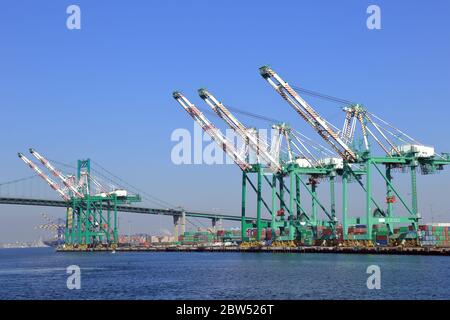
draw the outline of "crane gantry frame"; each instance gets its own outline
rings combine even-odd
[[[206,132],[211,135],[242,170],[242,200],[241,213],[242,240],[249,240],[244,230],[255,225],[257,229],[256,240],[261,240],[261,209],[265,207],[272,217],[270,226],[279,232],[278,240],[292,240],[300,238],[304,225],[314,228],[327,223],[333,230],[333,237],[336,237],[335,228],[337,223],[335,191],[335,177],[342,177],[342,219],[344,240],[348,240],[348,226],[363,223],[367,225],[367,233],[352,239],[373,240],[372,228],[376,224],[386,224],[392,233],[395,224],[409,224],[417,231],[420,215],[418,211],[417,196],[417,168],[421,168],[423,173],[432,173],[442,169],[444,165],[450,164],[450,154],[436,155],[433,148],[424,146],[399,130],[393,133],[374,120],[376,119],[387,125],[384,121],[370,113],[360,104],[348,104],[343,110],[346,114],[342,131],[332,125],[301,97],[301,95],[268,66],[262,66],[259,73],[276,91],[316,132],[327,143],[338,156],[324,159],[316,159],[306,147],[306,152],[300,152],[301,156],[294,159],[291,151],[305,145],[298,143],[292,138],[290,127],[283,123],[274,124],[273,128],[278,133],[273,138],[274,143],[270,151],[267,144],[260,140],[256,131],[245,126],[232,114],[229,109],[206,89],[199,89],[198,94],[206,103],[258,156],[256,163],[250,163],[248,155],[239,154],[225,137],[199,110],[179,93],[174,93],[174,97]],[[348,213],[349,194],[348,183],[352,181],[357,182],[365,194],[365,217],[350,217]],[[411,201],[409,204],[394,184],[392,170],[397,168],[410,169],[410,185]],[[247,223],[247,182],[256,193],[256,225]],[[375,199],[373,192],[374,185],[373,178],[374,173],[380,176],[385,183],[386,209]],[[323,205],[317,194],[317,182],[326,179],[330,182],[330,211]],[[357,124],[359,123],[364,142],[364,150],[359,150],[352,145]],[[307,190],[306,194],[311,198],[311,214],[307,214],[301,199],[301,186]],[[263,185],[265,181],[272,191],[271,206],[263,198]],[[369,142],[370,137],[384,152],[385,156],[374,156],[374,150]],[[398,200],[406,213],[406,216],[394,215],[394,203]],[[286,140],[288,159],[281,159],[280,147],[282,139]],[[319,206],[327,216],[327,220],[321,221],[317,219],[317,210]],[[389,134],[408,144],[399,147],[389,139]],[[253,173],[257,175],[255,184],[248,176]],[[288,211],[288,219],[284,217],[284,211]],[[289,196],[289,202],[285,201],[286,192]],[[302,180],[302,176],[308,177],[306,182]],[[405,140],[396,134],[401,134]]]
[[[57,192],[67,205],[66,213],[65,242],[65,247],[85,247],[98,245],[117,246],[118,242],[118,230],[117,207],[121,205],[140,201],[140,195],[130,195],[124,190],[115,190],[109,191],[96,180],[91,174],[90,159],[78,160],[77,171],[77,175],[65,176],[43,156],[30,147],[29,152],[37,159],[57,178],[61,181],[64,187],[61,186],[47,175],[33,162],[26,157],[22,153],[18,153],[19,158],[21,159],[45,181],[49,186]],[[91,181],[100,189],[99,193],[94,194],[91,189]]]
[[[256,132],[244,126],[229,110],[226,106],[217,99],[207,90],[203,88],[198,90],[198,94],[225,123],[241,137],[244,142],[258,155],[257,159],[262,158],[267,165],[258,161],[250,164],[248,154],[244,157],[239,154],[232,144],[200,111],[197,107],[193,104],[180,92],[174,92],[173,97],[203,129],[208,134],[212,137],[242,170],[242,191],[241,222],[242,240],[250,240],[246,233],[247,228],[256,227],[257,231],[255,240],[261,240],[261,232],[263,227],[269,226],[274,230],[279,231],[278,240],[294,240],[301,236],[301,230],[304,226],[315,228],[320,224],[327,224],[334,229],[337,221],[336,216],[335,195],[334,188],[335,168],[333,164],[324,165],[312,156],[312,152],[305,147],[305,143],[297,139],[298,146],[294,141],[289,127],[283,123],[275,125],[277,135],[275,135],[276,145],[274,149],[279,151],[282,138],[286,139],[288,154],[288,161],[282,161],[279,152],[269,152],[267,144],[260,140]],[[331,209],[327,209],[319,198],[317,192],[318,181],[325,178],[330,180]],[[256,194],[256,223],[248,222],[247,213],[247,194],[248,184]],[[306,194],[311,200],[311,214],[307,214],[301,199],[301,188],[307,190]],[[263,197],[263,191],[264,181],[268,185],[271,191],[271,205]],[[261,218],[263,206],[272,217],[270,224],[264,223]],[[292,153],[293,148],[301,151],[299,145],[304,148],[306,152],[300,152],[304,157],[295,160]],[[329,220],[319,221],[317,215],[318,208],[322,209]],[[252,173],[256,174],[256,183],[249,178]],[[284,200],[287,192],[290,201]],[[307,181],[303,180],[302,176],[307,176]],[[284,215],[285,210],[288,214],[288,219]],[[285,182],[285,178],[289,178],[289,183]],[[304,155],[311,155],[310,160]],[[272,180],[267,177],[272,175]]]
[[[357,220],[348,217],[348,192],[347,185],[350,175],[356,176],[351,166],[354,163],[362,164],[364,168],[363,173],[366,178],[365,186],[356,178],[366,195],[366,217],[367,233],[359,238],[366,240],[372,240],[372,229],[375,222],[387,224],[392,232],[392,225],[408,223],[417,231],[419,220],[421,216],[418,211],[417,182],[416,170],[420,166],[431,172],[442,169],[444,165],[450,164],[450,158],[447,153],[437,156],[430,147],[409,145],[409,149],[402,153],[397,146],[390,141],[387,136],[373,120],[367,111],[359,104],[349,106],[344,109],[346,116],[341,136],[331,128],[328,124],[293,88],[268,66],[260,67],[260,75],[280,94],[283,99],[287,101],[304,120],[315,129],[319,136],[333,147],[343,159],[342,181],[343,197],[342,219],[344,231],[344,239],[348,238],[348,224],[354,224]],[[392,179],[392,169],[397,167],[409,168],[411,176],[411,205],[408,204],[394,185]],[[387,208],[384,212],[375,201],[373,195],[373,188],[372,175],[373,167],[386,183],[386,195]],[[358,153],[347,144],[353,139],[356,122],[360,123],[365,145],[365,149],[362,153]],[[386,153],[386,156],[372,156],[368,139],[369,134]],[[397,197],[409,215],[407,217],[393,216],[393,204]],[[371,124],[387,143],[387,147],[375,134],[367,124]],[[377,207],[376,213],[381,216],[375,217],[372,211],[372,203]],[[413,148],[424,150],[425,156]],[[380,169],[379,165],[385,166],[385,173]]]

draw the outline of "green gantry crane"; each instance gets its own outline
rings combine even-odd
[[[317,193],[318,182],[327,178],[330,182],[330,193],[333,200],[335,198],[334,187],[334,179],[336,175],[336,163],[332,161],[324,162],[315,157],[306,144],[313,140],[304,141],[287,125],[283,123],[273,125],[274,133],[273,142],[270,151],[267,142],[260,138],[256,129],[246,127],[220,102],[207,89],[199,89],[198,94],[211,108],[243,141],[243,147],[241,152],[237,150],[231,141],[217,128],[180,92],[174,92],[173,96],[177,101],[203,129],[209,135],[217,142],[228,155],[242,169],[242,190],[241,229],[243,241],[252,239],[260,241],[263,228],[269,227],[275,232],[277,240],[294,240],[301,239],[302,233],[308,227],[315,232],[318,225],[329,225],[334,231],[337,222],[335,206],[335,202],[331,201],[331,208],[327,209],[322,203]],[[248,210],[247,195],[248,187],[256,193],[256,219],[247,217]],[[311,200],[311,210],[309,214],[301,200],[302,189],[306,189],[306,194]],[[261,217],[264,207],[272,217],[270,222],[264,222]],[[318,208],[322,209],[328,218],[324,221],[320,221],[317,214]],[[280,149],[284,137],[287,157],[283,158]],[[256,227],[256,236],[252,237],[246,234],[246,230]],[[268,185],[271,195],[270,201],[264,198],[264,191]],[[337,159],[335,153],[329,151],[330,160]],[[313,146],[317,150],[328,150],[322,146]],[[250,148],[253,152],[256,159],[250,159]],[[251,179],[251,175],[256,175],[256,179]],[[286,201],[286,194],[290,199]],[[298,152],[295,156],[294,149]]]
[[[49,162],[48,160],[33,149],[29,149],[30,153],[49,171],[62,182],[63,186],[60,185],[43,172],[36,164],[20,153],[18,155],[24,162],[49,184],[51,188],[57,192],[63,199],[67,203],[65,235],[65,246],[88,247],[102,245],[114,247],[118,245],[118,229],[117,206],[141,201],[140,195],[129,194],[127,190],[108,188],[103,185],[95,178],[91,174],[90,159],[78,160],[77,171],[77,175],[65,175]],[[90,187],[94,184],[94,188]]]
[[[268,66],[262,66],[259,73],[276,91],[281,97],[291,105],[294,109],[339,155],[342,159],[342,168],[336,172],[342,177],[342,219],[344,235],[344,239],[348,238],[348,226],[364,222],[367,226],[367,233],[356,237],[362,240],[373,240],[372,231],[374,224],[386,224],[392,233],[394,224],[410,224],[416,232],[421,216],[418,210],[417,181],[417,169],[420,168],[423,174],[429,174],[442,170],[444,165],[450,164],[450,158],[448,154],[436,154],[433,147],[425,146],[383,120],[370,113],[362,106],[358,104],[350,105],[344,108],[346,115],[343,129],[339,132],[323,118],[293,88]],[[348,213],[348,185],[349,179],[356,180],[365,193],[366,211],[365,219],[357,218],[349,218]],[[411,201],[409,205],[392,180],[392,169],[409,170],[411,177]],[[387,209],[385,209],[374,199],[373,190],[373,173],[378,174],[385,181]],[[352,145],[357,124],[359,124],[363,136],[364,146],[363,150],[358,150]],[[369,140],[370,136],[384,152],[384,156],[374,156]],[[398,200],[408,215],[394,215],[394,204]],[[389,139],[389,135],[396,137],[403,145],[397,146]],[[363,175],[366,183],[361,182]]]

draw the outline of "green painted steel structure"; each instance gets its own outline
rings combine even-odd
[[[141,201],[140,195],[125,195],[114,192],[106,192],[99,194],[93,195],[91,189],[91,180],[90,159],[78,160],[77,173],[77,177],[78,181],[84,181],[79,190],[83,195],[82,199],[73,195],[68,203],[66,220],[65,245],[86,245],[90,246],[100,244],[113,245],[118,243],[118,223],[117,214],[119,205],[125,205]]]
[[[324,175],[330,182],[330,192],[331,214],[324,209],[317,196],[315,184],[311,184],[311,188],[307,189],[312,199],[311,218],[310,223],[317,226],[317,206],[323,208],[328,218],[328,223],[332,226],[336,221],[335,191],[334,180],[335,175],[342,177],[342,213],[343,237],[346,241],[349,237],[348,227],[359,224],[365,224],[367,233],[356,236],[351,239],[373,240],[373,228],[375,224],[382,224],[387,225],[391,234],[395,224],[407,224],[412,226],[418,240],[418,224],[421,217],[418,211],[417,176],[417,171],[419,167],[423,174],[430,174],[442,170],[444,166],[450,164],[450,157],[447,153],[439,155],[434,153],[434,149],[418,144],[419,148],[413,144],[418,142],[381,119],[367,111],[362,105],[336,98],[333,100],[342,102],[347,105],[343,110],[346,114],[344,127],[340,133],[303,99],[298,92],[268,66],[262,66],[259,73],[269,84],[319,135],[343,160],[342,168],[329,172]],[[364,192],[365,198],[365,217],[349,217],[349,194],[348,183],[355,180]],[[398,186],[393,184],[392,169],[410,170],[411,184],[410,190],[411,198],[410,204],[401,193]],[[382,207],[376,200],[374,196],[375,181],[376,175],[384,181],[385,191],[386,209]],[[365,150],[361,151],[349,144],[354,141],[356,123],[360,123]],[[368,139],[369,135],[384,152],[386,156],[379,157],[374,155]],[[401,147],[397,147],[384,133],[388,132],[405,144]],[[390,128],[384,132],[374,121],[375,117]],[[398,199],[401,205],[402,213],[394,211],[394,204]],[[296,202],[292,198],[294,184],[291,179],[291,207]],[[407,141],[400,138],[398,134],[406,137]],[[396,131],[397,135],[390,132],[391,128]],[[377,137],[374,133],[378,133],[382,139]],[[293,171],[286,170],[287,175]],[[368,126],[373,126],[373,132]],[[296,223],[291,220],[291,226]],[[293,238],[292,234],[289,240]]]
[[[443,169],[443,165],[450,165],[450,158],[446,155],[443,157],[423,158],[425,159],[418,158],[413,155],[401,156],[371,157],[366,153],[359,158],[359,163],[364,166],[365,185],[358,180],[365,194],[366,209],[365,210],[365,217],[350,218],[348,212],[348,177],[356,174],[351,169],[349,163],[344,163],[344,169],[342,175],[343,204],[342,211],[342,221],[344,233],[344,239],[348,240],[348,227],[357,224],[363,224],[367,225],[367,233],[356,238],[363,240],[372,240],[373,236],[373,225],[378,224],[386,224],[392,234],[395,225],[411,225],[418,236],[418,227],[421,216],[418,210],[417,171],[421,167],[423,174],[431,174]],[[392,169],[406,169],[410,175],[410,186],[409,193],[411,197],[410,203],[406,200],[404,195],[393,182]],[[385,182],[386,209],[384,209],[375,201],[373,193],[374,183],[373,179],[375,174],[380,177]],[[398,198],[402,212],[398,214],[394,210],[394,204]]]
[[[308,226],[313,229],[322,225],[329,226],[335,231],[338,220],[338,209],[336,205],[336,177],[341,176],[341,191],[342,195],[341,220],[344,240],[348,240],[348,227],[360,224],[368,226],[366,234],[351,237],[360,240],[373,240],[373,226],[377,224],[386,224],[392,234],[396,225],[411,225],[416,232],[422,215],[418,211],[417,176],[417,170],[424,163],[441,171],[443,165],[450,165],[450,159],[422,160],[412,157],[367,157],[357,162],[360,166],[359,170],[352,169],[352,164],[344,163],[343,169],[325,168],[301,168],[294,164],[284,167],[283,173],[277,174],[264,172],[264,168],[259,164],[252,165],[252,169],[242,173],[242,240],[251,240],[246,233],[247,228],[257,228],[257,236],[254,240],[260,241],[262,229],[268,227],[279,232],[276,240],[293,240],[300,239],[302,227]],[[359,183],[365,195],[365,217],[350,217],[348,202],[351,201],[348,189],[350,181]],[[409,170],[411,184],[409,192],[411,199],[409,203],[398,187],[393,184],[392,168],[405,168]],[[256,195],[256,223],[249,225],[246,215],[248,211],[247,204],[247,194],[248,184]],[[384,181],[385,189],[385,208],[376,200],[373,192],[375,174]],[[318,195],[316,183],[320,180],[326,180],[329,184],[330,209],[325,206]],[[309,213],[305,208],[305,204],[301,202],[300,196],[302,186],[311,202]],[[271,191],[270,207],[262,196],[263,192],[264,181]],[[262,208],[265,208],[271,217],[269,222],[261,223]],[[319,207],[326,216],[325,220],[318,219],[318,211]],[[396,212],[394,203],[398,201],[400,205]],[[256,184],[250,179],[251,175],[255,176]],[[286,192],[290,200],[285,201]],[[282,214],[287,211],[287,215]]]
[[[243,241],[255,240],[261,241],[262,228],[270,227],[277,235],[275,240],[288,241],[300,239],[302,231],[305,227],[312,228],[315,234],[315,228],[320,225],[332,227],[334,238],[337,221],[336,215],[335,186],[335,178],[337,171],[332,167],[309,168],[301,167],[294,163],[289,163],[283,167],[283,171],[279,173],[265,172],[262,164],[252,164],[252,169],[242,172],[242,223],[241,228]],[[247,194],[248,184],[256,196],[256,213],[257,219],[255,224],[248,224],[245,220],[248,209],[247,202]],[[330,209],[324,205],[318,194],[318,186],[319,180],[329,181],[331,202]],[[261,218],[263,206],[271,217],[271,221],[263,224]],[[304,191],[311,204],[309,213],[302,201],[301,196]],[[264,186],[268,187],[271,195],[270,206],[263,197]],[[252,240],[246,233],[247,228],[256,228],[256,237]],[[318,208],[327,216],[325,220],[318,219]],[[256,186],[250,178],[251,175],[256,176]]]

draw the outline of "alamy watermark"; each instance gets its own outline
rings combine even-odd
[[[194,123],[193,134],[187,128],[179,128],[174,130],[171,135],[171,141],[175,143],[172,148],[171,153],[171,160],[173,164],[178,165],[204,164],[209,165],[234,164],[234,160],[223,151],[222,146],[211,138],[209,134],[204,132],[200,126]],[[224,136],[231,147],[230,151],[235,151],[251,163],[264,163],[263,159],[260,159],[260,152],[255,151],[256,149],[263,150],[270,153],[277,152],[277,146],[273,144],[274,138],[277,134],[277,130],[258,129],[254,129],[253,135],[256,136],[260,146],[256,148],[254,144],[252,149],[233,129],[226,129]],[[269,142],[268,136],[271,137]]]
[[[366,21],[366,25],[369,30],[380,30],[381,28],[381,10],[379,6],[377,5],[369,5],[367,8],[366,13],[370,15],[369,16]]]
[[[75,290],[73,289],[80,290],[81,288],[81,270],[79,266],[75,265],[67,266],[66,273],[69,274],[69,275],[66,282],[67,288],[70,290]]]
[[[373,289],[380,290],[381,288],[381,270],[379,266],[375,265],[371,265],[367,267],[366,273],[370,275],[367,280],[366,284],[368,289],[371,290],[375,290]]]
[[[77,5],[69,5],[66,10],[66,13],[70,15],[66,18],[66,25],[67,29],[72,30],[77,30],[81,29],[81,10],[79,6]]]

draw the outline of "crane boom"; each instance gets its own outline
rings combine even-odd
[[[30,160],[23,155],[22,153],[18,153],[19,158],[20,158],[32,169],[43,179],[49,184],[52,189],[59,193],[62,198],[66,201],[69,201],[70,199],[60,187],[57,183],[56,183],[50,178],[42,172],[39,167]]]
[[[226,138],[219,129],[214,126],[198,109],[195,105],[190,102],[182,93],[178,92],[174,92],[173,95],[174,98],[200,126],[203,130],[211,136],[211,137],[224,151],[243,171],[250,170],[252,167],[245,159]]]
[[[349,147],[327,123],[298,93],[293,90],[287,82],[286,82],[268,66],[264,66],[260,68],[260,73],[265,80],[287,101],[304,120],[311,125],[326,142],[330,144],[333,149],[345,160],[349,162],[353,162],[357,161],[357,156],[353,150]]]
[[[278,172],[282,171],[282,168],[278,161],[263,147],[261,147],[261,144],[257,137],[248,130],[237,118],[233,116],[231,112],[209,92],[205,89],[199,89],[199,96],[211,107],[213,111],[217,113],[230,127],[232,129],[242,137],[244,141],[248,141],[250,147],[260,154],[274,172]]]
[[[59,178],[62,182],[64,186],[71,190],[77,197],[82,198],[85,196],[77,190],[60,171],[57,170],[46,158],[41,155],[36,151],[34,149],[30,148],[29,150],[31,154],[43,164],[54,176]]]

